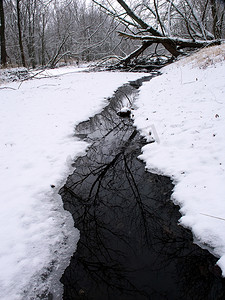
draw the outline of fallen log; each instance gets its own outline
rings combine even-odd
[[[118,31],[118,35],[131,39],[142,40],[144,44],[145,43],[160,43],[164,44],[165,43],[170,43],[175,45],[173,46],[179,46],[179,49],[184,48],[201,48],[214,45],[220,45],[225,40],[196,40],[186,39],[174,37],[163,37],[148,35],[139,35],[129,34],[125,32]]]

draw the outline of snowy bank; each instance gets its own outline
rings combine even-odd
[[[179,223],[192,230],[195,239],[201,246],[208,247],[219,259],[218,263],[225,277],[225,153],[225,140],[224,136],[225,124],[225,45],[205,49],[192,56],[162,69],[162,75],[153,79],[149,82],[144,84],[140,92],[140,96],[136,103],[138,108],[135,112],[135,124],[148,141],[154,140],[156,141],[143,147],[141,158],[146,162],[146,166],[149,171],[166,175],[171,177],[175,185],[173,196],[174,202],[179,205],[182,216]]]
[[[79,232],[74,229],[71,215],[63,209],[61,199],[58,194],[58,190],[63,184],[67,176],[72,170],[71,165],[72,159],[80,155],[84,154],[87,144],[73,137],[75,125],[100,111],[107,103],[106,97],[110,96],[116,88],[129,80],[135,80],[143,75],[136,73],[89,73],[73,72],[79,70],[66,68],[60,70],[65,74],[61,77],[59,71],[46,71],[44,75],[58,75],[51,78],[27,80],[21,86],[18,82],[0,86],[0,182],[1,205],[0,214],[0,300],[32,299],[47,294],[49,290],[54,293],[54,299],[60,299],[61,287],[59,281],[60,276],[68,264],[73,251],[73,247],[79,236]]]

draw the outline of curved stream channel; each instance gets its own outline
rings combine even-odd
[[[80,239],[70,264],[63,274],[61,281],[64,286],[63,300],[85,299],[106,300],[140,300],[151,299],[155,300],[168,299],[194,299],[198,300],[205,299],[225,299],[225,281],[221,278],[219,268],[215,266],[216,260],[209,252],[200,248],[192,242],[192,233],[177,224],[180,217],[179,208],[174,205],[170,199],[173,187],[169,178],[146,172],[144,163],[137,159],[145,142],[134,128],[130,119],[117,116],[117,111],[124,105],[133,103],[138,94],[138,87],[142,84],[140,80],[118,89],[103,112],[80,124],[76,128],[76,135],[92,144],[85,156],[76,160],[74,164],[76,168],[60,192],[66,210],[70,211],[73,216],[75,225],[80,231]]]

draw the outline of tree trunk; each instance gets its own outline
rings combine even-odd
[[[19,44],[21,56],[22,64],[25,68],[26,66],[26,64],[24,52],[22,40],[21,26],[20,11],[20,0],[17,0],[17,24],[18,28],[19,40]]]
[[[130,62],[132,58],[136,58],[144,52],[145,50],[146,49],[153,44],[152,43],[151,40],[149,43],[149,41],[147,42],[143,42],[142,46],[140,47],[130,54],[125,58],[119,62],[121,63],[121,62],[125,64],[125,66]]]
[[[42,14],[42,28],[41,43],[41,63],[43,67],[46,63],[45,56],[45,16],[46,15]]]
[[[28,41],[27,46],[30,62],[32,66],[32,68],[35,68],[36,66],[36,60],[34,35],[35,29],[35,18],[36,6],[36,2],[35,0],[31,2],[29,2],[27,3],[28,21],[27,19],[28,25]]]
[[[215,45],[219,45],[221,44],[221,40],[207,40],[209,41],[203,40],[196,40],[194,41],[189,39],[185,39],[173,37],[163,37],[135,35],[129,34],[125,32],[118,31],[119,35],[128,38],[136,40],[142,40],[144,44],[145,43],[151,43],[148,45],[151,45],[153,43],[159,43],[163,44],[164,43],[169,42],[179,47],[180,48],[200,48]]]
[[[215,39],[217,39],[221,38],[218,26],[218,20],[217,9],[217,5],[215,0],[210,0],[211,4],[211,9],[213,20],[213,32]]]
[[[7,61],[6,45],[5,34],[5,22],[4,13],[3,0],[0,0],[0,30],[1,48],[1,63],[5,68]]]

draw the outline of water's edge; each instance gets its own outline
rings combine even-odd
[[[81,237],[77,249],[72,258],[70,265],[65,271],[61,279],[64,286],[63,300],[84,299],[158,299],[205,299],[225,299],[225,284],[220,275],[220,270],[215,266],[216,260],[212,255],[192,243],[192,233],[176,224],[180,216],[179,210],[170,199],[173,187],[171,180],[166,177],[153,174],[146,172],[144,164],[137,159],[145,142],[134,128],[131,120],[122,118],[117,115],[117,111],[124,105],[129,106],[133,105],[138,94],[138,89],[144,80],[150,80],[151,76],[128,84],[118,89],[110,100],[109,105],[99,114],[87,121],[79,124],[76,128],[76,135],[92,144],[85,157],[78,158],[74,164],[75,170],[73,174],[69,176],[66,183],[60,192],[64,204],[64,208],[72,214],[76,228],[80,230]]]

